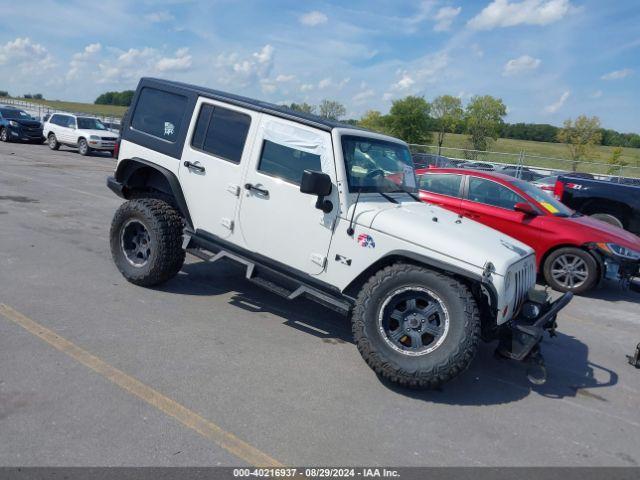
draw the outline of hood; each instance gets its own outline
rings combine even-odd
[[[114,140],[118,138],[114,133],[109,130],[105,130],[85,129],[81,129],[84,134],[89,135],[93,135],[101,137],[106,137],[113,138]]]
[[[604,242],[615,243],[635,250],[640,251],[640,238],[632,233],[615,226],[588,216],[580,216],[569,218],[562,218],[571,222],[576,226],[582,229],[585,235],[593,236],[593,242]]]
[[[483,268],[488,261],[496,267],[496,273],[501,275],[514,263],[534,253],[530,247],[502,233],[439,207],[420,202],[406,201],[398,197],[393,197],[402,203],[393,204],[382,199],[382,203],[376,200],[362,201],[358,204],[357,222],[362,225],[400,239],[463,261],[478,268]]]
[[[40,121],[28,119],[8,119],[15,121],[24,126],[33,127],[41,127],[42,125]]]

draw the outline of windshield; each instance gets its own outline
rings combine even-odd
[[[407,147],[402,144],[365,137],[347,135],[342,137],[342,147],[350,192],[389,192],[402,191],[417,192],[413,160]]]
[[[520,180],[514,180],[512,183],[531,197],[542,206],[542,207],[555,216],[562,217],[567,217],[571,216],[575,213],[548,193],[527,182]]]
[[[93,118],[82,117],[78,117],[77,120],[78,128],[81,129],[104,130],[108,130],[105,126],[99,119]]]
[[[0,112],[3,118],[12,119],[31,119],[31,117],[25,112],[21,110],[13,109],[1,109]]]

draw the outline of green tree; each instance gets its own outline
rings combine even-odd
[[[95,100],[94,104],[107,105],[130,106],[135,92],[132,90],[126,90],[120,92],[112,91],[103,93]]]
[[[619,173],[623,170],[621,169],[629,164],[622,157],[623,151],[623,147],[615,147],[612,151],[611,155],[607,161],[611,165],[608,170],[609,174]]]
[[[381,112],[374,110],[368,110],[362,117],[358,123],[358,126],[367,129],[381,133],[388,133],[387,120],[386,116],[382,115]]]
[[[462,121],[464,112],[463,112],[461,99],[450,95],[442,95],[435,98],[431,105],[431,115],[437,122],[438,128],[437,135],[438,151],[439,153],[447,133],[454,133],[457,127]]]
[[[592,154],[594,146],[601,143],[602,139],[602,135],[599,118],[595,116],[590,118],[585,115],[581,115],[574,120],[569,119],[564,122],[563,127],[558,133],[558,141],[567,145],[570,157],[573,161],[571,170],[576,171],[580,161],[589,158]]]
[[[339,102],[325,99],[320,102],[319,108],[319,115],[324,118],[332,120],[338,120],[346,115],[346,110],[344,106]]]
[[[6,91],[0,90],[0,97],[9,97],[9,95],[8,91]]]
[[[291,103],[288,107],[289,109],[300,112],[304,113],[315,114],[316,108],[316,107],[305,102],[299,104],[297,103]]]
[[[497,140],[498,136],[503,124],[503,119],[506,114],[506,107],[502,100],[488,95],[482,96],[474,96],[466,107],[465,116],[468,138],[467,142],[470,147],[475,150],[484,151],[488,150],[493,141]]]
[[[432,136],[428,129],[429,121],[430,105],[423,97],[413,96],[408,96],[403,99],[395,100],[386,119],[386,122],[390,133],[398,137],[411,144],[424,144],[431,141]]]

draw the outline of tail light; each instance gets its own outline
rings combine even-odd
[[[115,158],[117,159],[119,155],[120,143],[121,141],[119,137],[115,144],[113,152],[113,158]]]
[[[553,190],[554,196],[557,200],[561,201],[564,191],[564,184],[561,180],[557,180],[555,186]]]

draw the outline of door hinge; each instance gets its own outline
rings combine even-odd
[[[228,184],[226,190],[235,196],[238,197],[240,194],[240,186],[236,184]]]
[[[234,225],[234,221],[228,218],[222,218],[221,220],[221,224],[226,228],[232,231],[233,231]]]
[[[310,257],[312,262],[322,267],[324,267],[326,263],[326,256],[320,255],[322,254],[312,253]]]

